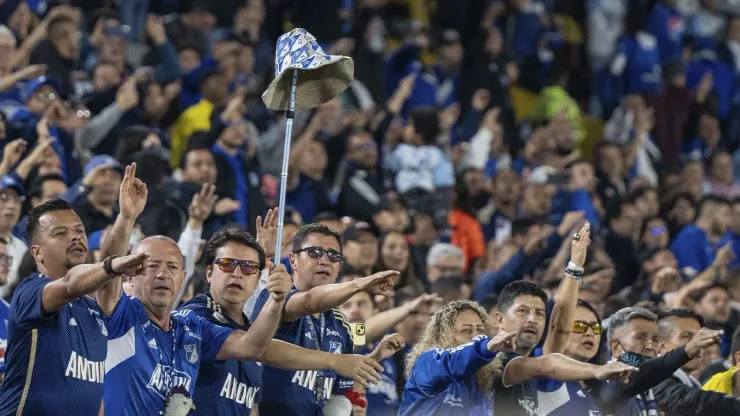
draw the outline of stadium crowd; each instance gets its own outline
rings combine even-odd
[[[1,0],[0,13],[0,416],[9,415],[542,415],[740,415],[740,123],[740,0]],[[260,96],[274,77],[275,42],[281,34],[299,26],[314,35],[326,53],[354,58],[354,81],[341,95],[313,109],[296,111],[283,213],[278,208],[286,113],[267,109]]]

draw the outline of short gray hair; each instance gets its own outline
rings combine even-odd
[[[607,340],[613,339],[614,333],[617,329],[627,325],[630,322],[635,319],[644,319],[656,323],[658,322],[658,317],[652,312],[645,308],[632,306],[620,309],[603,322],[607,329]]]
[[[462,249],[452,244],[446,243],[437,243],[432,246],[429,251],[427,255],[426,262],[427,267],[435,265],[440,257],[460,257],[463,265],[465,261],[465,257]]]
[[[12,42],[14,48],[17,47],[17,40],[15,35],[12,31],[11,29],[4,25],[0,25],[0,36],[7,36],[11,38]]]

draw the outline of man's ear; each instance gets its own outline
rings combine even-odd
[[[494,312],[493,317],[493,318],[495,325],[499,327],[500,330],[503,324],[503,313],[498,310],[498,309]]]
[[[298,255],[292,252],[290,252],[288,256],[290,265],[292,270],[296,270],[297,268],[296,264]]]
[[[733,365],[738,366],[736,365],[740,364],[740,351],[736,351],[738,352],[735,352],[732,358],[733,358]]]
[[[608,341],[612,357],[619,357],[622,353],[623,352],[620,344],[616,339],[612,339]]]
[[[212,265],[208,265],[205,270],[205,276],[208,283],[210,284],[210,282],[213,270],[213,266]]]
[[[30,249],[33,257],[36,262],[43,263],[43,259],[42,255],[40,251],[40,247],[37,245],[31,245]]]

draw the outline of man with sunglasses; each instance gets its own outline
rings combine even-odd
[[[296,233],[289,258],[293,272],[293,287],[286,298],[276,338],[306,348],[338,354],[352,353],[354,347],[348,321],[338,309],[340,305],[363,290],[374,295],[391,296],[395,278],[400,276],[399,272],[390,270],[347,282],[335,284],[343,260],[341,236],[331,228],[320,224],[303,225]],[[288,371],[266,366],[263,373],[264,387],[260,411],[272,415],[320,415],[324,406],[333,395],[342,395],[352,387],[352,381],[342,377],[332,370],[310,371]],[[252,316],[253,320],[259,315],[269,298],[269,291],[264,288],[257,299]]]
[[[374,367],[379,370],[383,368],[372,359],[358,355],[341,355],[301,348],[286,342],[272,339],[261,358],[262,362],[230,360],[201,365],[194,395],[195,415],[249,415],[261,399],[262,381],[262,364],[293,371],[318,370],[328,368],[363,385],[369,381],[376,382]],[[248,330],[251,324],[243,312],[243,306],[257,286],[260,272],[265,266],[265,252],[258,242],[246,231],[236,226],[228,226],[216,232],[205,247],[206,278],[210,286],[208,292],[197,296],[182,306],[180,310],[189,310],[216,325],[236,329]],[[275,281],[267,281],[268,290],[275,285]],[[279,264],[278,269],[283,270],[284,266]]]

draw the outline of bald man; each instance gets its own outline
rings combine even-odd
[[[114,276],[107,285],[96,292],[96,299],[107,320],[108,352],[105,364],[106,380],[103,387],[104,409],[107,416],[129,414],[143,415],[186,414],[192,406],[192,399],[200,364],[230,359],[259,361],[274,335],[282,310],[282,303],[291,286],[291,279],[282,265],[272,269],[267,284],[271,294],[269,309],[256,320],[248,332],[215,325],[187,310],[172,312],[173,303],[185,277],[183,254],[175,241],[165,236],[154,236],[142,240],[132,252],[146,257],[145,264],[127,273],[133,278],[133,298],[123,294],[121,275]],[[145,184],[135,177],[136,164],[126,167],[119,193],[119,215],[101,247],[102,256],[112,258],[126,254],[129,239],[137,218],[145,206],[148,192]]]

